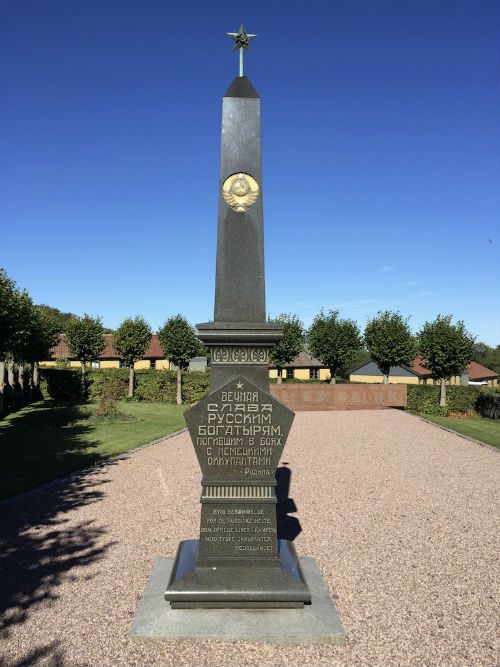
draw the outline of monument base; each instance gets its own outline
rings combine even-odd
[[[311,595],[304,578],[299,560],[292,543],[286,540],[279,540],[279,565],[254,567],[250,560],[241,558],[241,565],[228,567],[223,565],[208,567],[195,566],[198,555],[198,540],[186,540],[180,543],[165,594],[165,600],[169,601],[172,609],[221,608],[251,608],[255,609],[276,608],[300,608],[311,600]]]
[[[187,641],[210,639],[222,641],[250,641],[286,645],[328,644],[343,645],[346,641],[345,633],[314,558],[300,558],[300,564],[311,593],[311,604],[302,605],[302,609],[173,609],[164,598],[165,583],[170,578],[174,562],[172,558],[158,558],[155,563],[140,603],[130,631],[130,638],[139,641]]]

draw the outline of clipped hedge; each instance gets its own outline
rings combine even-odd
[[[486,391],[482,391],[478,398],[476,408],[480,415],[492,419],[500,419],[500,395],[498,392]]]
[[[114,400],[118,400],[127,396],[128,392],[129,372],[127,368],[119,369],[107,369],[92,371],[88,372],[88,398],[95,399],[105,398]]]
[[[477,409],[477,404],[478,398],[481,394],[481,388],[474,386],[447,385],[446,390],[446,407],[439,407],[440,393],[440,387],[437,385],[407,385],[407,409],[427,414],[440,415],[447,415],[451,412],[457,412],[467,414],[472,412]]]
[[[66,401],[74,401],[79,399],[81,387],[81,371],[76,369],[40,368],[40,388],[43,398],[49,398]],[[87,378],[87,387],[88,385],[88,376]]]
[[[177,371],[147,370],[135,372],[135,382],[134,399],[143,401],[172,403],[176,402]],[[128,396],[129,369],[105,369],[86,372],[87,397],[91,399],[107,398],[114,400],[119,400]],[[80,369],[59,369],[41,369],[40,384],[43,397],[61,400],[78,400],[80,396]],[[192,371],[182,373],[182,392],[183,402],[192,403],[203,397],[208,391],[210,376],[209,372]]]

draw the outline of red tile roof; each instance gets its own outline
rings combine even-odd
[[[469,374],[469,380],[476,381],[484,379],[493,379],[498,377],[498,374],[492,370],[481,365],[472,360],[466,368]],[[410,365],[412,369],[422,376],[427,376],[432,375],[431,371],[423,366],[425,360],[419,355]]]
[[[320,361],[313,357],[304,350],[302,350],[296,358],[292,361],[286,364],[285,363],[285,368],[305,368],[318,367],[325,368],[324,364]],[[270,361],[270,367],[275,369],[275,365]]]
[[[51,350],[51,359],[66,358],[72,358],[66,334],[61,334],[58,343]],[[145,353],[144,358],[164,358],[164,354],[161,348],[157,335],[153,334],[149,345]],[[105,345],[103,352],[99,358],[102,359],[120,359],[119,355],[112,349],[112,334],[103,334]]]
[[[473,361],[466,367],[469,372],[469,378],[474,381],[474,380],[487,379],[493,379],[498,377],[497,373],[490,369],[481,365],[474,361]]]

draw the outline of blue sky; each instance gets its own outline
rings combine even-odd
[[[441,312],[464,320],[469,331],[491,346],[498,344],[500,316],[498,294],[498,14],[497,0],[342,0],[276,3],[257,0],[238,9],[235,2],[178,3],[156,0],[4,0],[1,6],[1,54],[0,264],[36,301],[79,314],[101,315],[105,326],[116,328],[125,317],[142,314],[156,330],[168,316],[181,312],[193,323],[212,319],[214,298],[221,98],[237,72],[238,58],[226,33],[237,31],[242,21],[247,31],[259,34],[245,58],[245,71],[261,97],[267,312],[296,312],[308,326],[321,307],[339,309],[342,316],[355,319],[361,327],[380,309],[398,310],[409,319],[414,331]]]

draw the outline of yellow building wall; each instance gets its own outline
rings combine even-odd
[[[46,368],[55,367],[56,365],[56,361],[44,361],[39,363],[39,366],[43,368],[45,367]]]
[[[319,379],[322,380],[329,380],[331,379],[331,375],[329,370],[327,369],[319,369]]]
[[[270,369],[269,372],[269,378],[274,378],[275,380],[278,376],[278,372],[277,369]]]
[[[120,364],[119,360],[101,360],[100,363],[100,367],[101,369],[114,368],[119,368]]]
[[[135,370],[148,369],[150,368],[150,360],[140,360],[134,363],[134,368]]]
[[[309,369],[296,368],[295,370],[294,368],[294,378],[297,379],[304,380],[308,380],[310,377]]]
[[[349,378],[351,382],[376,383],[383,383],[383,376],[357,375],[351,374]],[[389,384],[418,384],[418,377],[414,376],[389,376]]]
[[[160,359],[156,361],[156,370],[171,370],[171,364],[168,360],[164,360]]]
[[[81,365],[79,361],[70,361],[70,367],[73,368],[81,368]]]

